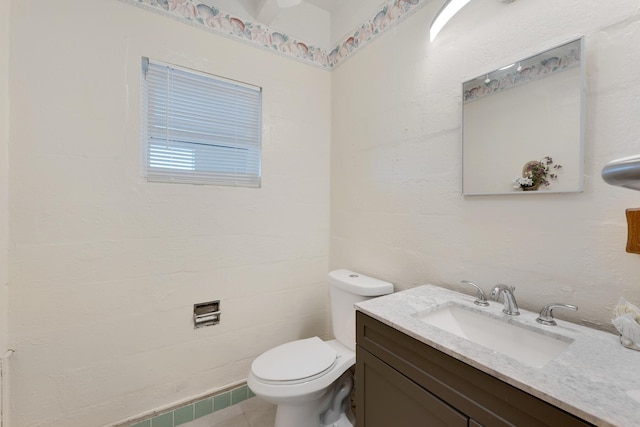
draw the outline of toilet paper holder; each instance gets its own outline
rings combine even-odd
[[[194,324],[194,328],[197,328],[219,324],[220,322],[221,313],[220,308],[220,300],[215,300],[213,301],[198,303],[194,304],[193,318]]]

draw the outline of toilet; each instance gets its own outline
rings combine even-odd
[[[265,352],[253,361],[247,382],[249,387],[256,396],[277,405],[275,427],[353,427],[349,417],[351,410],[349,397],[353,386],[353,378],[349,369],[355,364],[355,311],[354,304],[374,297],[393,293],[393,284],[344,269],[329,272],[330,295],[334,340],[324,341],[317,337],[298,340],[283,344]]]

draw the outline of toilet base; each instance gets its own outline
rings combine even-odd
[[[353,425],[349,420],[346,411],[350,411],[349,397],[353,382],[352,375],[348,370],[318,399],[303,403],[291,404],[282,403],[277,406],[275,423],[273,427],[353,427]]]
[[[354,427],[353,425],[347,416],[347,415],[343,413],[341,415],[339,420],[333,423],[329,424],[322,424],[322,427]]]
[[[275,422],[274,427],[321,427],[320,420],[320,415],[314,402],[310,402],[309,404],[301,405],[288,405],[282,404],[277,406]]]
[[[328,424],[322,424],[316,407],[310,408],[305,408],[299,405],[277,405],[276,417],[274,427],[353,427],[353,425],[346,414],[341,414],[341,415],[338,421]]]

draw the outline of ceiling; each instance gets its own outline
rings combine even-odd
[[[301,2],[311,4],[319,8],[330,12],[337,8],[341,3],[345,3],[345,0],[304,0]],[[275,4],[278,0],[245,0],[243,1],[251,5],[255,10],[259,10],[265,4],[271,2]],[[241,2],[244,0],[240,0]]]
[[[240,3],[243,3],[249,12],[253,12],[254,18],[258,19],[261,24],[270,25],[276,17],[280,15],[283,11],[288,13],[287,9],[294,10],[297,8],[311,5],[330,13],[336,9],[341,3],[345,4],[346,0],[301,0],[301,5],[288,8],[280,8],[278,5],[278,0],[240,0]]]
[[[326,10],[330,12],[337,8],[340,4],[340,3],[344,3],[344,1],[336,0],[306,0],[308,4],[309,3],[312,4],[319,8]],[[261,1],[262,0],[250,0],[257,3]]]

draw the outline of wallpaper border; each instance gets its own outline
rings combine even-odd
[[[431,0],[388,0],[375,15],[343,39],[339,44],[329,51],[309,44],[281,32],[275,31],[266,26],[236,17],[215,7],[200,3],[196,0],[120,0],[120,1],[162,14],[205,30],[253,45],[305,63],[329,70],[334,68],[361,49],[378,36],[403,20]]]

